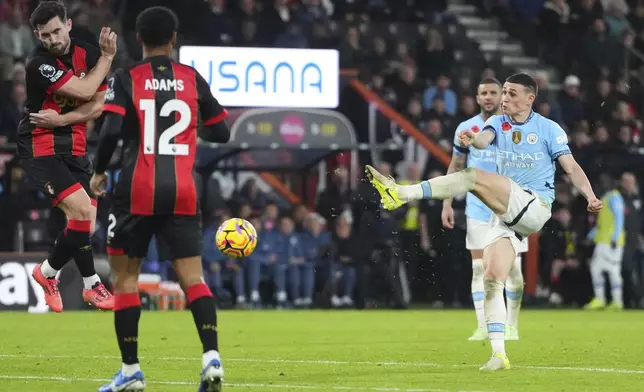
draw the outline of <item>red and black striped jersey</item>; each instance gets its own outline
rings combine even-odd
[[[97,63],[101,54],[99,49],[82,41],[72,39],[69,52],[61,57],[54,56],[40,45],[28,58],[26,67],[27,101],[24,115],[18,127],[18,154],[22,158],[62,155],[84,156],[86,152],[86,139],[87,123],[83,123],[60,127],[53,130],[37,127],[29,122],[29,114],[47,109],[52,109],[62,114],[70,112],[82,104],[82,100],[56,94],[56,90],[62,86],[74,75],[80,78],[84,77]],[[107,87],[107,83],[103,83],[97,91],[104,91]]]
[[[126,70],[118,70],[109,80],[105,100],[104,111],[116,113],[124,116],[121,134],[123,141],[122,170],[114,190],[114,208],[128,211],[134,215],[197,215],[199,208],[198,197],[194,177],[198,127],[212,125],[224,120],[227,116],[227,112],[212,95],[209,85],[194,68],[173,61],[164,55],[148,58]]]

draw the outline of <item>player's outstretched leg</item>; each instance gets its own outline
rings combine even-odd
[[[97,391],[104,392],[143,391],[146,386],[145,378],[140,368],[138,357],[138,326],[141,313],[141,304],[138,289],[138,278],[140,266],[140,259],[129,259],[126,255],[113,256],[109,257],[112,270],[112,278],[115,284],[114,309],[114,324],[118,343],[122,359],[122,367],[114,376],[111,382],[100,387]]]
[[[202,362],[201,381],[199,392],[219,392],[223,384],[224,371],[219,354],[217,323],[217,313],[214,299],[210,290],[203,280],[201,256],[174,260],[174,267],[181,285],[184,289],[189,307],[192,313],[203,348]]]
[[[482,250],[472,250],[472,273],[471,292],[477,320],[477,328],[472,336],[467,340],[474,341],[488,340],[484,309],[484,299],[485,295],[484,290],[484,272],[485,270]]]
[[[517,254],[506,281],[505,290],[507,302],[507,319],[505,329],[505,340],[519,340],[518,326],[518,322],[521,306],[524,288],[524,282],[522,272],[522,261],[521,256]]]
[[[507,212],[511,189],[511,183],[507,178],[494,173],[490,173],[474,168],[469,168],[443,176],[438,177],[412,185],[398,185],[392,177],[385,176],[368,164],[365,170],[370,181],[380,194],[383,206],[389,210],[395,210],[409,201],[424,199],[434,199],[445,200],[470,191],[482,200],[495,214],[502,215]]]
[[[84,300],[104,310],[113,309],[113,297],[101,282],[95,271],[91,241],[91,231],[93,224],[93,208],[86,192],[81,187],[63,199],[58,205],[65,213],[67,217],[67,226],[58,236],[46,260],[35,268],[33,274],[34,280],[41,285],[45,293],[45,298],[47,303],[53,311],[60,312],[64,309],[58,288],[58,282],[55,278],[57,274],[73,256],[83,277],[85,288],[83,292]]]
[[[484,289],[485,293],[484,308],[489,337],[492,349],[492,356],[488,362],[479,369],[483,371],[490,371],[505,370],[510,368],[510,363],[506,355],[505,348],[505,334],[506,310],[503,293],[506,279],[516,256],[515,250],[509,238],[500,238],[485,248],[484,257],[486,268],[484,275]]]

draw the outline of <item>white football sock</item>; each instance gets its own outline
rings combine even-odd
[[[83,277],[84,289],[89,290],[97,283],[101,282],[101,281],[97,274],[95,274],[89,277]]]
[[[500,353],[505,355],[505,344],[504,346],[505,332],[506,310],[503,294],[504,284],[502,281],[484,279],[485,294],[484,307],[489,339],[492,347],[493,353]]]
[[[524,288],[524,282],[522,272],[522,260],[519,254],[515,259],[515,260],[506,281],[507,316],[507,324],[518,328],[518,322]]]
[[[139,363],[129,365],[124,363],[122,365],[122,374],[125,376],[131,376],[135,374],[136,372],[140,371],[140,367]]]
[[[476,171],[470,167],[454,173],[434,178],[428,181],[424,181],[418,184],[412,185],[403,185],[398,187],[398,194],[401,199],[405,201],[410,201],[422,199],[436,199],[445,200],[467,192],[473,190],[476,183]]]
[[[50,264],[48,260],[46,260],[42,263],[41,267],[41,271],[46,278],[54,278],[58,272],[58,270],[54,269]]]
[[[484,264],[483,259],[472,259],[472,266],[473,269],[471,287],[472,298],[475,310],[478,326],[478,328],[485,328],[486,326],[484,307],[484,298],[485,298],[483,277],[484,275]]]

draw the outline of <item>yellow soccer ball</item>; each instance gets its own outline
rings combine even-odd
[[[226,256],[232,258],[241,258],[248,257],[256,249],[258,238],[256,230],[250,222],[240,218],[232,218],[222,223],[216,233],[216,244],[219,250]]]

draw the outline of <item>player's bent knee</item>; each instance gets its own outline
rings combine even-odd
[[[192,257],[187,257],[174,260],[173,265],[181,287],[185,290],[190,287],[198,284],[203,283],[203,270],[201,257],[197,256]]]
[[[93,215],[95,214],[95,208],[92,206],[90,196],[81,188],[71,194],[61,201],[61,202],[58,206],[63,210],[69,219],[78,220],[91,220]]]

